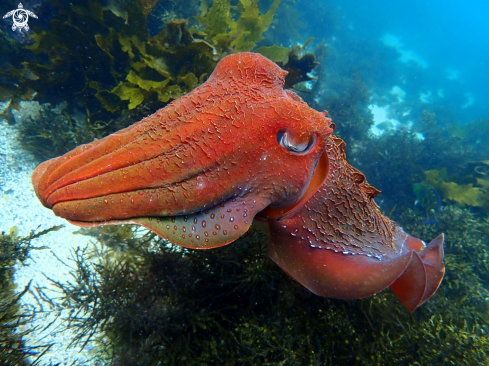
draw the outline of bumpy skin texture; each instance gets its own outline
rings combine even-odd
[[[44,163],[33,173],[33,185],[42,203],[60,216],[80,225],[106,224],[130,221],[142,224],[178,244],[190,247],[209,248],[227,244],[247,231],[256,213],[269,205],[287,206],[297,201],[306,188],[319,157],[324,149],[326,137],[332,132],[326,115],[310,108],[294,93],[283,90],[284,79],[287,73],[265,57],[251,53],[241,53],[228,56],[220,61],[212,75],[203,85],[138,123],[103,139],[77,148],[63,156]],[[287,143],[305,151],[301,153],[287,150],[276,138],[287,133]]]
[[[345,143],[340,139],[332,136],[327,139],[325,154],[327,154],[329,166],[323,182],[312,196],[300,207],[291,212],[284,212],[281,216],[269,221],[270,231],[270,257],[285,271],[295,279],[316,294],[329,297],[348,299],[370,296],[390,286],[408,310],[412,311],[433,295],[442,280],[445,269],[443,263],[443,234],[426,247],[422,241],[408,235],[392,221],[381,214],[373,199],[380,192],[367,183],[363,174],[348,164],[344,152]]]
[[[56,214],[80,226],[92,226],[125,223],[140,224],[175,243],[186,247],[208,249],[231,243],[247,231],[256,215],[270,224],[270,257],[286,272],[318,295],[348,299],[368,296],[390,286],[405,306],[411,311],[428,299],[437,289],[443,277],[443,235],[425,247],[422,241],[411,237],[380,213],[372,198],[380,192],[367,184],[364,176],[346,162],[343,140],[331,136],[334,127],[327,115],[313,110],[294,93],[283,89],[286,72],[260,54],[241,53],[225,57],[205,84],[136,124],[98,141],[79,147],[63,156],[43,163],[35,171],[32,178],[35,191],[42,203]]]

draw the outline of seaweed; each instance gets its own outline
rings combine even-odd
[[[265,38],[261,43],[267,46],[275,44],[288,45],[291,40],[300,40],[304,38],[304,35],[311,34],[313,33],[306,30],[309,20],[309,16],[305,17],[303,15],[302,9],[299,5],[296,0],[282,0],[274,16],[274,19],[268,30],[263,34]],[[283,26],[285,24],[288,26]]]
[[[425,171],[425,182],[438,189],[442,194],[444,201],[458,204],[463,207],[465,206],[489,208],[489,194],[488,190],[489,186],[489,180],[472,177],[449,177],[445,168],[440,170],[433,170]],[[464,180],[470,180],[475,181],[475,187],[473,183],[459,183]]]
[[[190,26],[189,20],[169,18],[164,29],[151,38],[146,23],[148,13],[158,5],[156,1],[142,1],[104,4],[90,0],[78,0],[68,3],[53,1],[51,18],[44,27],[35,26],[31,44],[22,46],[12,44],[8,51],[18,50],[18,63],[0,64],[0,77],[5,75],[5,83],[0,78],[0,86],[12,101],[4,114],[8,118],[12,108],[18,109],[20,101],[33,100],[43,105],[43,115],[38,120],[28,119],[22,128],[24,146],[38,152],[38,142],[43,141],[50,151],[43,151],[40,157],[49,158],[67,151],[74,141],[78,144],[91,142],[95,138],[100,138],[127,126],[164,106],[171,100],[184,95],[203,82],[210,75],[219,59],[231,52],[250,50],[263,38],[262,34],[269,26],[280,1],[275,0],[267,12],[261,14],[256,0],[243,0],[236,6],[231,6],[231,0],[215,0],[210,8],[197,17],[201,23],[200,27]],[[66,103],[62,116],[55,116],[48,112],[49,105],[53,106]],[[221,25],[219,18],[224,10],[230,12],[225,24]],[[48,114],[52,118],[63,119],[52,124],[44,123]],[[68,117],[76,114],[85,116],[79,120]]]
[[[394,218],[406,208],[413,208],[416,198],[412,188],[415,183],[424,183],[435,188],[450,204],[467,199],[476,199],[486,192],[484,186],[487,176],[476,171],[484,173],[485,164],[481,153],[468,141],[453,135],[455,127],[426,109],[421,115],[414,130],[409,130],[401,125],[398,129],[388,131],[379,136],[368,136],[352,138],[349,157],[354,165],[360,169],[368,178],[370,183],[382,191],[382,195],[378,196],[377,201],[386,214],[395,208]],[[439,177],[437,182],[428,179],[424,172],[431,171],[442,171],[446,169],[446,183],[451,182],[455,184],[445,184],[443,189]],[[420,139],[417,132],[422,132],[424,138]],[[337,122],[334,114],[332,119]],[[464,192],[465,188],[471,191]]]
[[[383,194],[378,197],[377,201],[385,212],[391,212],[396,218],[405,208],[413,208],[416,198],[412,188],[416,184],[422,183],[432,187],[441,195],[445,203],[471,206],[474,212],[483,214],[488,207],[486,165],[480,152],[468,141],[454,135],[455,126],[438,117],[433,113],[425,110],[422,114],[416,128],[424,134],[421,140],[416,132],[403,128],[388,131],[377,137],[373,136],[352,142],[349,158],[368,178],[370,183],[381,190]]]
[[[477,119],[467,124],[462,126],[452,126],[452,136],[456,138],[462,138],[466,142],[472,146],[473,146],[474,150],[479,151],[480,155],[485,157],[489,156],[489,119]]]
[[[423,134],[424,138],[423,144],[426,151],[431,153],[425,155],[425,167],[431,167],[428,169],[441,169],[445,167],[449,168],[451,174],[458,173],[461,169],[461,165],[468,161],[475,160],[483,157],[482,151],[478,151],[471,142],[460,137],[455,133],[461,129],[456,121],[452,121],[446,117],[440,117],[429,110],[423,110],[414,128]]]
[[[1,85],[18,84],[14,95],[10,95],[11,101],[8,110],[18,108],[20,100],[32,100],[42,103],[46,115],[48,106],[66,103],[63,119],[82,111],[86,118],[50,125],[44,122],[37,125],[30,120],[22,130],[29,141],[34,136],[40,136],[51,145],[62,145],[67,138],[67,124],[71,139],[78,143],[86,143],[122,128],[121,122],[130,123],[145,116],[148,109],[154,111],[165,105],[169,100],[180,96],[195,87],[215,66],[212,47],[201,40],[196,40],[184,45],[173,42],[172,23],[157,36],[150,38],[145,23],[145,7],[149,2],[110,3],[104,8],[100,3],[88,0],[80,0],[71,3],[53,2],[54,15],[44,28],[34,26],[33,43],[20,49],[22,62],[4,64],[1,72],[12,76]],[[182,32],[187,32],[184,22],[178,26]],[[51,157],[60,153],[60,149],[53,149]],[[129,122],[125,115],[132,117]],[[137,113],[128,113],[135,109]]]
[[[389,364],[450,364],[465,365],[489,363],[488,312],[489,308],[487,287],[488,237],[483,230],[487,225],[487,220],[475,216],[467,210],[447,205],[439,211],[437,224],[425,225],[424,218],[409,210],[404,210],[400,221],[408,232],[418,237],[433,238],[443,230],[447,236],[446,249],[447,275],[436,295],[413,314],[407,313],[389,290],[369,298],[351,301],[328,299],[314,295],[292,280],[268,259],[266,235],[254,228],[242,238],[228,246],[208,251],[191,250],[175,246],[141,228],[113,227],[101,237],[95,247],[75,251],[72,269],[73,281],[68,284],[55,283],[63,294],[64,302],[60,308],[72,310],[68,325],[78,333],[74,342],[97,345],[99,360],[114,365],[200,365],[205,364],[276,365],[333,364],[368,365]],[[108,229],[83,229],[84,234],[96,235]]]
[[[368,106],[370,103],[370,92],[368,86],[363,82],[358,74],[354,74],[347,80],[340,78],[338,81],[342,83],[341,87],[335,88],[335,82],[332,82],[329,88],[331,92],[328,95],[324,104],[337,127],[335,130],[335,134],[343,139],[347,144],[347,155],[351,157],[351,147],[366,140],[370,128],[373,124],[373,118]],[[316,101],[312,100],[310,104],[314,105],[316,109],[322,109]]]
[[[17,261],[24,265],[32,250],[39,250],[46,249],[46,247],[36,247],[30,242],[49,232],[58,230],[61,227],[52,227],[48,229],[37,232],[33,231],[26,237],[18,236],[18,231],[16,227],[11,227],[8,232],[2,232],[0,238],[0,363],[3,365],[19,366],[24,365],[39,365],[40,359],[45,352],[47,352],[52,345],[48,344],[30,345],[29,346],[24,343],[24,339],[28,334],[33,332],[35,329],[22,329],[37,316],[36,310],[31,311],[20,307],[20,300],[30,289],[30,283],[21,291],[17,293],[14,291],[16,287],[13,282],[14,266]]]
[[[200,60],[205,56],[212,57],[212,47],[192,47],[189,42],[183,46],[172,38],[172,22],[168,23],[167,29],[151,39],[146,29],[144,15],[146,10],[142,4],[134,3],[121,5],[128,18],[126,21],[114,13],[112,8],[102,8],[99,3],[90,1],[80,1],[75,5],[69,6],[58,4],[59,16],[50,22],[48,31],[37,29],[34,37],[35,43],[29,48],[36,54],[50,54],[50,63],[44,67],[49,75],[38,65],[32,71],[41,78],[43,83],[62,83],[58,87],[63,94],[58,101],[72,98],[73,94],[83,97],[86,104],[94,109],[94,96],[108,112],[114,113],[121,108],[120,101],[128,101],[127,108],[134,109],[144,101],[161,102],[166,103],[171,98],[176,98],[187,91],[181,79],[194,70],[188,70],[188,66],[192,66],[192,62],[180,63],[181,59],[192,59],[197,54]],[[65,71],[68,65],[81,71],[82,75],[78,73],[71,75]],[[204,69],[207,74],[214,64],[203,63],[198,69]],[[37,99],[43,101],[42,90],[36,86],[31,87],[38,92]],[[69,18],[67,22],[60,22],[61,17]],[[53,94],[47,101],[53,103]],[[53,75],[58,75],[59,79],[53,79]],[[156,99],[152,101],[153,93]],[[81,81],[76,82],[73,77]]]
[[[296,45],[291,48],[283,47],[275,45],[269,47],[263,46],[255,50],[255,52],[262,54],[278,64],[282,69],[286,70],[288,74],[285,79],[284,88],[290,88],[294,87],[296,90],[304,92],[311,92],[312,90],[305,88],[299,90],[297,84],[317,79],[310,74],[316,67],[319,63],[316,60],[315,54],[310,52],[306,52],[306,46],[315,38],[312,37],[305,41],[303,45]]]
[[[388,94],[387,85],[396,85],[395,60],[397,56],[395,51],[385,46],[381,46],[376,42],[359,39],[350,39],[347,33],[341,33],[334,36],[326,47],[323,40],[319,45],[316,54],[321,63],[316,72],[318,79],[313,85],[311,94],[303,95],[304,100],[311,106],[318,110],[327,110],[337,127],[335,133],[347,143],[347,155],[351,158],[359,146],[369,139],[369,131],[374,122],[369,106],[379,99],[377,93]],[[335,18],[336,9],[326,16]],[[318,17],[320,13],[314,13],[314,17]],[[332,19],[332,26],[336,22]],[[327,57],[324,56],[327,49]]]
[[[53,108],[50,104],[40,105],[36,103],[28,107],[31,112],[18,124],[20,144],[25,149],[35,153],[35,155],[38,159],[47,160],[55,156],[61,155],[73,149],[80,144],[90,141],[99,136],[98,130],[103,129],[103,125],[94,124],[90,124],[89,120],[86,115],[78,111],[71,114],[67,109],[67,103],[65,102]],[[56,138],[53,138],[51,130],[56,130]]]
[[[406,129],[389,130],[378,137],[372,137],[352,142],[349,158],[353,165],[362,171],[368,178],[370,184],[383,192],[375,198],[384,213],[388,213],[391,218],[397,219],[399,214],[406,208],[414,208],[416,197],[413,191],[414,184],[424,181],[424,169],[429,169],[425,157],[432,154],[426,149],[423,141],[419,140],[413,132]]]
[[[281,63],[292,78],[286,84],[304,92],[304,99],[315,107],[326,105],[338,126],[336,132],[348,142],[349,157],[384,193],[378,201],[383,209],[394,213],[407,232],[427,240],[445,231],[447,276],[437,294],[413,314],[407,313],[389,290],[366,299],[346,301],[316,297],[286,275],[268,259],[267,236],[255,228],[236,242],[217,250],[201,251],[180,248],[143,229],[131,226],[79,229],[97,240],[92,246],[74,251],[71,268],[72,280],[67,284],[52,280],[62,294],[61,299],[52,298],[46,289],[39,289],[40,298],[61,314],[68,314],[66,326],[77,331],[73,343],[94,347],[98,361],[115,365],[200,365],[204,364],[273,365],[336,364],[363,365],[396,364],[447,364],[468,365],[489,363],[488,324],[488,221],[474,209],[489,188],[485,158],[474,150],[486,140],[472,141],[456,128],[429,111],[422,113],[416,127],[426,138],[421,142],[411,130],[392,130],[377,138],[367,137],[373,121],[367,107],[370,101],[369,85],[379,78],[371,75],[383,71],[371,64],[356,68],[372,71],[370,76],[359,72],[325,77],[325,65],[317,67],[318,83],[298,84],[313,79],[310,73],[317,65],[315,56],[306,52],[307,40],[302,47],[287,48],[275,45],[256,49]],[[2,72],[2,93],[9,95],[13,82],[21,81],[10,108],[20,100],[31,99],[57,104],[64,99],[69,102],[55,112],[50,105],[42,105],[40,117],[24,120],[23,143],[44,158],[61,154],[77,145],[124,127],[202,83],[220,58],[230,52],[255,49],[272,19],[280,1],[274,0],[268,12],[261,15],[256,0],[215,0],[210,7],[203,1],[199,27],[171,15],[165,16],[165,28],[151,38],[144,23],[156,1],[135,2],[118,8],[104,8],[96,2],[55,3],[58,11],[46,29],[37,28],[30,49],[38,55],[27,62],[7,66],[12,75]],[[424,180],[443,192],[446,205],[437,212],[437,222],[427,224],[419,213],[410,209],[414,204],[413,185]],[[316,49],[317,59],[323,62],[327,49],[323,42]],[[19,47],[13,44],[5,46],[9,52]],[[74,118],[75,110],[81,110],[82,118]]]
[[[264,14],[260,15],[259,0],[239,0],[239,4],[235,7],[231,5],[231,0],[214,0],[212,5],[209,9],[206,0],[202,0],[202,14],[195,17],[201,24],[205,26],[203,33],[208,40],[215,46],[219,53],[229,52],[231,48],[236,52],[251,51],[260,40],[264,39],[263,34],[269,27],[273,20],[274,15],[281,0],[274,0],[269,10]]]

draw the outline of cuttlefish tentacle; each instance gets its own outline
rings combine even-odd
[[[345,144],[342,140],[332,136],[326,147],[326,154],[329,159],[328,171],[321,185],[310,198],[299,207],[295,207],[269,219],[270,233],[270,257],[287,273],[314,293],[322,296],[345,299],[351,299],[370,296],[390,286],[395,293],[408,310],[412,311],[433,295],[442,280],[445,269],[443,263],[443,234],[426,246],[421,240],[411,237],[393,222],[381,214],[373,199],[379,192],[365,181],[365,177],[346,162],[344,151]]]

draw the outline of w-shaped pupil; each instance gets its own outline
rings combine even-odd
[[[294,153],[304,153],[310,150],[314,143],[314,138],[312,135],[308,142],[299,143],[295,143],[290,137],[286,130],[282,130],[277,133],[277,140],[279,144],[287,150]]]

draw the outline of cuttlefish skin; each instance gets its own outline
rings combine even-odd
[[[139,122],[106,138],[81,146],[64,155],[41,164],[34,173],[32,179],[36,194],[44,205],[76,225],[91,226],[125,223],[138,223],[176,244],[191,248],[209,249],[231,243],[247,231],[255,217],[268,223],[270,234],[270,257],[289,275],[318,295],[348,299],[369,296],[390,286],[407,309],[412,311],[434,294],[443,277],[443,234],[427,246],[420,240],[408,235],[392,221],[381,214],[373,199],[380,192],[366,183],[364,176],[346,162],[343,141],[331,135],[334,126],[326,115],[310,108],[294,93],[283,89],[286,72],[260,54],[240,53],[223,58],[209,79],[195,90]]]
[[[408,235],[391,220],[381,214],[373,199],[380,192],[367,183],[363,174],[348,164],[344,153],[345,143],[339,138],[332,136],[327,140],[325,153],[328,157],[328,169],[316,191],[304,198],[302,204],[289,211],[285,210],[268,209],[263,212],[269,214],[270,240],[270,257],[287,273],[314,293],[323,296],[344,299],[352,299],[370,296],[390,286],[391,288],[408,310],[413,311],[435,293],[440,284],[445,272],[443,261],[443,234],[436,238],[427,246],[420,240]]]
[[[78,225],[90,226],[126,222],[140,223],[178,244],[190,247],[210,248],[226,244],[236,239],[248,230],[256,213],[268,206],[287,206],[298,200],[306,188],[325,145],[325,140],[331,133],[330,120],[325,115],[310,108],[295,93],[282,89],[287,72],[260,54],[242,53],[228,56],[220,61],[210,78],[198,88],[138,123],[105,138],[79,147],[64,155],[41,164],[34,173],[32,179],[35,190],[42,203],[56,214]],[[287,149],[279,142],[279,137],[291,147],[295,147],[298,151]]]

